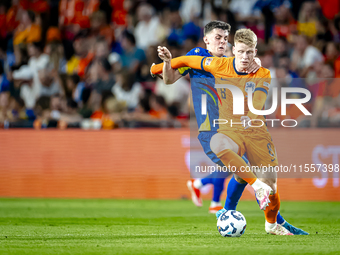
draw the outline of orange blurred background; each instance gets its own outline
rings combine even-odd
[[[170,199],[189,198],[189,193],[186,187],[186,182],[190,177],[188,162],[190,147],[190,129],[140,129],[136,130],[116,130],[112,131],[54,130],[0,130],[0,197],[46,197],[69,198],[109,198]],[[274,129],[271,133],[276,147],[280,165],[287,165],[294,164],[298,165],[323,163],[332,164],[339,164],[340,148],[339,131],[335,129],[296,129],[292,130]],[[278,182],[281,199],[286,200],[317,200],[340,201],[339,173],[325,173],[322,179],[320,173],[313,174],[312,178],[304,178],[304,174],[296,178],[280,178]],[[250,200],[254,198],[251,190],[247,189],[241,198]],[[211,198],[211,186],[203,190],[205,199]],[[224,190],[222,198],[226,195]]]

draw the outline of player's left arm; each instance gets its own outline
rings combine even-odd
[[[189,67],[193,69],[204,70],[213,74],[215,69],[223,59],[223,58],[212,57],[192,56],[184,56],[180,57],[171,59],[171,68],[176,69],[177,69],[181,67]],[[162,73],[163,69],[163,63],[155,65],[154,64],[151,68],[151,73],[154,74],[158,74]]]

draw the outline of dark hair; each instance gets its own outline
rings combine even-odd
[[[88,37],[89,35],[89,30],[87,29],[83,29],[77,33],[74,38],[73,41],[75,41],[79,39],[83,39]]]
[[[171,47],[177,49],[181,49],[181,47],[177,40],[176,40],[172,38],[168,37],[167,39],[167,43],[168,47]]]
[[[50,107],[50,97],[46,96],[42,96],[37,99],[34,109],[34,112],[35,116],[42,116],[42,114],[44,110],[48,110]]]
[[[36,102],[36,106],[35,104],[36,110],[45,110],[50,108],[50,97],[46,96],[41,96],[41,98],[40,96]]]
[[[76,74],[71,74],[73,75],[69,75],[68,78],[72,80],[72,81],[76,86],[80,81],[80,77]]]
[[[62,41],[66,60],[70,60],[71,58],[74,54],[74,50],[72,41],[64,40]]]
[[[100,58],[99,61],[100,65],[103,67],[106,72],[110,72],[111,70],[111,66],[108,60],[106,59],[108,58]]]
[[[51,95],[51,98],[61,98],[61,95],[58,93],[53,93],[55,94]]]
[[[101,97],[102,97],[101,100],[101,106],[103,109],[106,101],[107,100],[111,98],[115,99],[116,98],[114,94],[110,91],[108,90],[104,90],[103,92],[102,90]]]
[[[340,16],[337,16],[334,20],[334,24],[336,29],[339,31],[340,31]]]
[[[125,37],[131,44],[135,45],[136,43],[135,36],[131,33],[128,31],[126,29],[123,33],[123,37]]]
[[[216,28],[224,30],[227,30],[229,34],[230,33],[231,27],[228,23],[221,21],[214,20],[205,25],[204,30],[204,36],[205,36],[209,33],[214,29]]]
[[[31,22],[34,23],[35,21],[35,13],[33,11],[29,10],[28,9],[27,13]]]
[[[82,102],[85,104],[87,104],[88,101],[90,97],[91,93],[91,89],[86,87],[85,87],[82,92],[81,97]]]
[[[154,95],[152,91],[150,90],[152,89],[145,89],[145,91],[144,96],[140,99],[139,104],[142,108],[144,111],[145,112],[149,112],[151,110],[150,103],[149,104],[150,97]]]
[[[168,107],[168,111],[169,113],[172,117],[176,117],[179,116],[179,110],[180,106],[179,103],[173,102],[175,103],[173,103]]]
[[[286,37],[282,36],[277,36],[279,37],[275,37],[275,39],[283,42],[286,44],[289,42],[287,41]]]
[[[96,42],[94,43],[98,44],[99,43],[103,43],[107,44],[107,42],[104,36],[98,36]]]
[[[178,12],[180,8],[181,3],[179,2],[181,1],[168,1],[169,3],[168,2],[168,7],[171,13],[172,12]]]
[[[75,109],[79,107],[78,106],[77,102],[75,102],[72,98],[68,98],[67,101],[67,106],[71,108],[71,109]]]
[[[328,62],[324,63],[324,66],[327,66],[334,71],[334,67],[332,63]]]
[[[190,40],[195,44],[197,44],[199,42],[199,38],[195,35],[191,35],[187,37],[186,40]]]
[[[129,69],[125,68],[123,68],[120,72],[120,73],[122,77],[122,89],[126,91],[130,91],[132,88],[135,82],[135,74],[129,71]]]
[[[285,58],[289,58],[289,57],[288,53],[282,53],[281,55],[280,53],[279,59]]]
[[[44,46],[42,42],[40,41],[38,42],[32,42],[32,45],[41,52],[43,52],[44,48]]]
[[[0,62],[0,74],[1,76],[4,72],[4,70],[2,62]]]
[[[161,106],[166,108],[167,106],[166,102],[163,96],[157,95],[156,94],[155,99],[156,103],[160,105],[161,105]]]
[[[14,99],[18,104],[21,108],[25,107],[25,103],[23,99],[20,97],[14,97]]]

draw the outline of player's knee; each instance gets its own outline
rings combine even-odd
[[[237,175],[235,174],[234,173],[234,177],[237,182],[243,184],[247,182],[245,181]]]
[[[216,154],[217,154],[224,150],[229,149],[230,149],[237,153],[238,147],[236,151],[235,145],[237,146],[230,138],[225,135],[221,134],[222,133],[217,133],[211,138],[210,145],[212,151]]]

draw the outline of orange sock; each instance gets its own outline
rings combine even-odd
[[[280,208],[280,198],[277,190],[276,193],[273,195],[271,195],[269,196],[270,202],[268,206],[265,210],[264,212],[265,216],[267,222],[271,223],[275,223],[277,220],[277,215]]]
[[[222,162],[226,167],[236,167],[236,171],[235,173],[241,178],[251,185],[255,182],[257,178],[254,174],[247,166],[248,166],[241,157],[234,152],[230,149],[226,149],[217,154],[217,156]],[[248,172],[245,171],[248,170]]]

